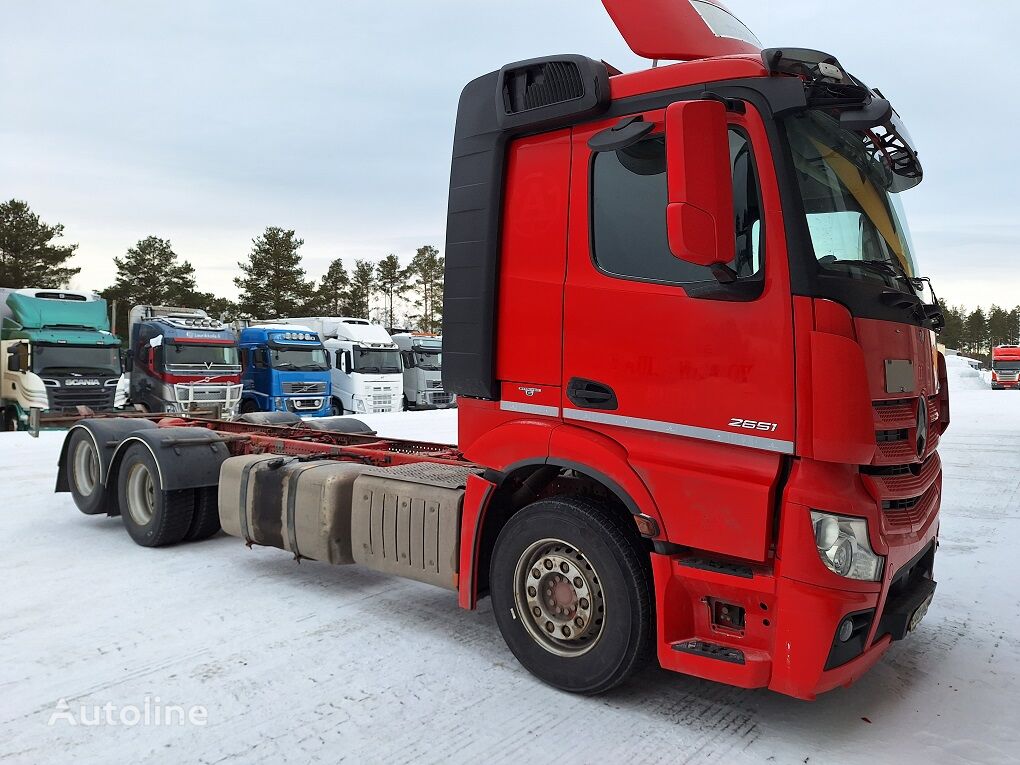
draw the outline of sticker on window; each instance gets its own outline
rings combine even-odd
[[[716,36],[736,39],[761,48],[761,43],[745,24],[726,10],[705,0],[688,0],[705,22],[708,27]]]

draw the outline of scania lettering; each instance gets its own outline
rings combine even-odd
[[[306,423],[275,426],[168,419],[139,426],[112,418],[84,420],[69,436],[58,479],[86,512],[121,512],[134,539],[147,546],[180,542],[198,505],[180,498],[217,492],[223,529],[244,541],[335,564],[356,564],[449,589],[466,609],[487,594],[502,638],[523,666],[554,687],[590,695],[629,678],[649,651],[668,670],[749,688],[763,687],[803,699],[855,682],[898,640],[927,640],[923,616],[938,603],[934,575],[942,485],[938,441],[950,422],[945,361],[934,345],[942,314],[918,265],[898,196],[923,179],[916,150],[892,104],[828,54],[800,48],[766,49],[718,3],[603,1],[633,51],[664,64],[627,75],[584,55],[561,55],[512,63],[468,83],[461,96],[454,136],[447,228],[443,323],[443,387],[458,397],[458,446],[316,431]],[[112,444],[100,454],[102,483],[79,485],[73,454]],[[136,516],[136,480],[154,488],[150,515]]]

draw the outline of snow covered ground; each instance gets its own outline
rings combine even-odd
[[[961,361],[952,360],[953,425],[941,445],[946,477],[937,574],[939,589],[928,616],[911,639],[898,643],[860,683],[807,704],[764,691],[745,691],[648,668],[625,687],[600,698],[580,698],[550,690],[523,670],[504,647],[485,600],[477,612],[461,612],[450,593],[361,569],[294,562],[279,550],[246,548],[236,539],[220,536],[200,544],[151,551],[132,544],[119,519],[81,516],[68,495],[52,494],[60,434],[0,434],[0,759],[21,762],[263,762],[324,760],[385,763],[532,759],[545,762],[890,763],[1020,763],[1020,392],[994,392]],[[455,411],[366,417],[384,434],[451,442],[455,429]],[[147,702],[152,710],[178,704],[205,725],[126,725]],[[108,705],[114,724],[71,726],[67,710],[50,724],[60,699],[91,722],[94,706]]]

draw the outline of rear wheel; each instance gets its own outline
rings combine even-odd
[[[639,547],[638,534],[604,506],[582,498],[562,497],[537,501],[511,517],[497,538],[490,566],[490,590],[496,622],[509,648],[525,668],[547,683],[567,691],[588,694],[603,693],[626,679],[645,655],[651,639],[652,613],[647,557]]]
[[[216,534],[221,528],[218,509],[218,487],[204,487],[194,490],[195,500],[194,512],[190,526],[184,538],[185,541],[198,541],[206,539]]]
[[[135,444],[129,447],[123,458],[118,475],[118,496],[122,517],[127,530],[135,542],[145,547],[157,547],[180,542],[189,531],[195,513],[196,501],[194,489],[167,491],[162,490],[158,468],[150,451],[143,444]]]
[[[97,447],[92,435],[82,428],[77,428],[70,436],[64,464],[65,474],[74,502],[81,512],[88,515],[105,513],[116,514],[116,507],[112,508],[114,512],[110,513],[111,502],[101,481],[101,462]]]

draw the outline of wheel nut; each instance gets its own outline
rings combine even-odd
[[[581,617],[577,617],[574,621],[575,625],[579,628],[583,627],[584,623],[583,619]]]
[[[578,604],[580,608],[585,609],[589,608],[589,603],[588,599],[584,598],[581,598]]]
[[[545,629],[550,633],[554,631],[554,626],[552,622],[551,621],[547,621],[545,625]]]
[[[541,616],[541,611],[540,607],[536,606],[531,610],[533,614],[536,618]]]
[[[560,570],[565,574],[569,572],[569,566],[566,562],[562,562],[560,565]]]
[[[530,586],[527,589],[528,595],[531,597],[536,597],[537,593],[536,587]]]
[[[534,568],[532,571],[532,576],[537,579],[540,578],[541,574],[540,570],[538,568]]]
[[[544,567],[548,570],[551,570],[553,567],[553,563],[551,560],[547,559],[543,562]]]
[[[570,637],[571,633],[571,629],[567,626],[563,626],[562,628],[562,632],[565,637]]]
[[[575,577],[573,581],[575,588],[582,588],[583,586],[583,580],[579,577]]]

